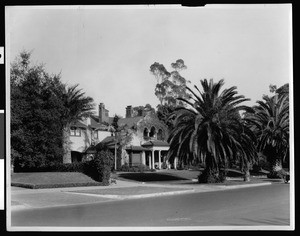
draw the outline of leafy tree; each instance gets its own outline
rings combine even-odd
[[[153,63],[150,67],[150,72],[154,75],[157,80],[157,84],[159,84],[163,82],[169,78],[170,76],[170,74],[166,69],[163,64],[158,64],[160,63],[157,62]]]
[[[71,162],[69,143],[67,139],[69,133],[68,129],[71,123],[85,116],[89,115],[92,107],[92,99],[84,96],[84,93],[76,87],[79,85],[69,86],[62,83],[59,75],[49,75],[45,70],[43,65],[32,65],[30,61],[31,53],[24,51],[16,59],[11,65],[11,132],[12,154],[16,168],[33,168],[40,167],[60,162]],[[66,159],[66,153],[70,154]]]
[[[150,67],[150,72],[154,75],[157,80],[155,91],[155,95],[157,96],[159,100],[161,105],[166,104],[175,106],[179,105],[183,105],[181,101],[176,99],[177,97],[188,98],[189,94],[187,92],[185,87],[187,82],[184,77],[181,76],[179,72],[182,70],[187,68],[182,59],[178,59],[175,63],[171,63],[171,66],[174,70],[170,72],[167,71],[165,67],[157,62],[153,63]]]
[[[167,125],[169,131],[171,131],[174,127],[174,119],[170,118],[170,115],[175,111],[175,107],[170,105],[161,105],[160,103],[157,107],[157,111],[156,114],[159,120],[161,120],[163,123]]]
[[[258,150],[262,152],[267,158],[271,165],[271,169],[269,177],[273,178],[277,178],[281,177],[282,169],[282,162],[284,158],[288,156],[289,144],[289,112],[288,93],[284,93],[280,94],[276,93],[273,97],[264,96],[262,101],[257,101],[258,105],[254,106],[255,113],[251,116],[249,116],[249,120],[252,122],[254,131],[258,139]]]
[[[121,167],[121,161],[123,153],[124,147],[132,141],[133,137],[133,133],[131,129],[126,125],[119,125],[118,122],[120,118],[119,116],[115,115],[110,129],[113,134],[115,138],[115,169],[117,169]]]
[[[151,113],[153,114],[155,113],[155,109],[149,104],[144,105],[146,106],[139,106],[133,107],[133,117],[139,116],[142,115]]]
[[[217,83],[213,83],[213,80],[208,81],[205,79],[200,81],[203,88],[203,92],[200,91],[197,86],[194,86],[199,95],[189,88],[187,88],[193,95],[189,100],[181,98],[179,99],[190,107],[178,107],[172,115],[175,119],[174,128],[171,132],[168,139],[170,146],[168,157],[170,160],[176,156],[182,161],[192,162],[190,161],[205,163],[205,170],[199,177],[199,182],[218,182],[223,180],[220,172],[221,168],[226,168],[230,161],[240,160],[242,170],[247,170],[247,164],[256,160],[255,137],[253,133],[248,127],[245,120],[238,114],[242,111],[252,111],[249,107],[239,104],[248,100],[241,95],[237,95],[236,87],[232,87],[224,90],[220,94],[220,90],[224,83],[223,79]]]
[[[11,65],[11,79],[10,81],[11,87],[11,158],[16,170],[27,168],[27,169],[46,166],[47,165],[62,161],[62,129],[63,125],[61,119],[61,114],[64,113],[65,108],[62,103],[60,97],[64,85],[60,81],[60,75],[49,75],[44,69],[43,65],[31,65],[29,52],[23,51]]]

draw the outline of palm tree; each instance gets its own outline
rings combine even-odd
[[[89,116],[92,114],[92,110],[94,107],[93,100],[91,97],[85,96],[85,94],[82,90],[77,88],[78,84],[69,87],[65,87],[62,96],[63,104],[64,102],[65,112],[62,116],[63,122],[64,120],[63,141],[64,154],[63,161],[65,163],[71,163],[70,136],[69,138],[70,132],[70,125],[73,123]]]
[[[287,155],[289,148],[289,109],[288,94],[277,94],[271,97],[264,96],[262,101],[257,101],[258,105],[254,107],[255,112],[251,117],[250,115],[250,120],[253,124],[253,128],[258,138],[258,144],[257,149],[263,153],[267,158],[271,165],[271,169],[269,177],[274,178],[278,178],[282,177],[280,173],[282,172],[282,162]]]
[[[191,94],[189,101],[181,98],[179,99],[190,106],[177,108],[170,118],[175,116],[174,127],[169,136],[168,141],[170,144],[170,149],[168,153],[168,158],[172,159],[177,156],[180,160],[187,161],[193,161],[205,163],[205,170],[199,177],[199,182],[218,182],[223,180],[220,174],[220,168],[227,168],[229,161],[239,160],[242,168],[246,170],[246,167],[249,162],[255,160],[256,156],[255,145],[254,146],[255,137],[253,133],[247,126],[245,122],[241,117],[239,111],[251,111],[251,108],[239,104],[249,100],[240,95],[236,96],[236,87],[227,88],[220,94],[220,90],[224,83],[224,79],[215,84],[212,79],[209,82],[205,79],[200,81],[204,91],[201,93],[197,86],[193,86],[199,92],[198,96],[194,91],[187,87]]]

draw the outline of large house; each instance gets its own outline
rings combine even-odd
[[[169,144],[165,141],[168,134],[166,125],[159,120],[153,112],[142,109],[137,112],[137,114],[134,114],[132,106],[127,106],[125,118],[121,118],[117,121],[119,126],[126,127],[132,134],[132,140],[123,148],[122,152],[121,165],[126,163],[130,166],[142,164],[149,166],[151,168],[161,169],[169,148]],[[70,140],[71,158],[72,162],[78,162],[92,158],[95,153],[95,146],[100,143],[104,144],[114,151],[117,144],[113,133],[111,127],[113,121],[113,117],[109,117],[109,112],[101,102],[99,106],[98,116],[94,115],[87,118],[83,121],[80,121],[72,124],[70,130]]]

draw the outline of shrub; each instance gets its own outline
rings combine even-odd
[[[165,162],[163,162],[161,168],[163,169],[167,169],[167,163]]]
[[[125,164],[121,166],[120,171],[127,172],[142,172],[140,173],[147,171],[151,170],[150,169],[149,167],[143,164],[142,164],[135,166],[131,166],[131,167],[127,164],[129,163],[125,163]]]
[[[119,170],[123,172],[130,172],[130,168],[128,164],[129,163],[125,163],[125,164],[121,166]]]
[[[101,182],[105,185],[109,185],[111,176],[111,172],[114,158],[110,151],[100,151],[99,153],[98,151],[94,160],[90,161],[91,169],[92,171],[93,169],[93,177],[94,177],[96,181],[100,181]]]
[[[52,163],[48,165],[37,167],[36,166],[32,167],[18,167],[20,166],[15,167],[14,172],[57,172],[84,172],[85,164],[86,163],[79,162],[77,163]]]
[[[149,167],[143,164],[140,164],[138,167],[139,172],[143,172],[148,171],[151,169]]]

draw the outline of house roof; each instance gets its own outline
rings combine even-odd
[[[143,120],[143,116],[137,116],[135,117],[125,118],[121,118],[118,120],[118,124],[121,125],[126,125],[130,127],[130,128],[138,123],[138,120],[139,122],[142,118]]]
[[[110,149],[113,149],[115,146],[115,141],[114,136],[108,136],[105,138],[98,144],[96,146],[100,144],[105,145]]]
[[[149,151],[149,149],[141,146],[135,146],[131,145],[131,146],[126,147],[126,150],[139,151]]]
[[[80,121],[74,121],[76,122],[72,122],[70,126],[73,127],[71,126],[76,127],[83,128],[87,128],[87,125],[86,125]]]
[[[96,146],[92,146],[92,145],[88,147],[85,151],[86,154],[95,154],[96,152]]]
[[[153,146],[168,147],[169,147],[169,145],[166,141],[157,140],[153,140],[149,141],[141,145],[146,147],[149,146],[147,147]]]
[[[92,115],[91,118],[91,125],[90,123],[91,128],[106,130],[107,129],[107,125],[103,123],[99,123],[99,117],[97,116]],[[112,117],[109,117],[108,122],[106,123],[111,124],[113,120],[113,118]]]

